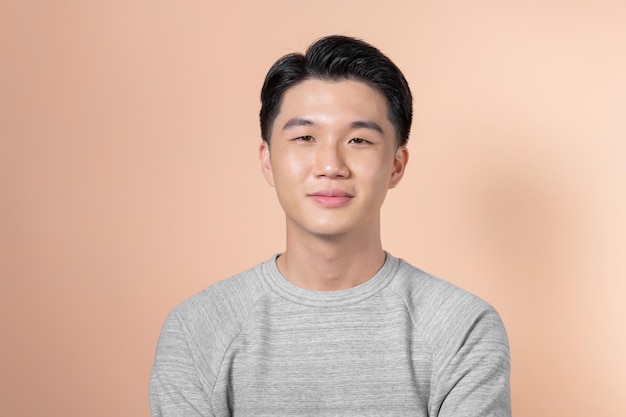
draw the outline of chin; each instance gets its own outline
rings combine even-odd
[[[348,234],[349,230],[348,228],[342,228],[335,225],[330,225],[324,226],[308,229],[310,233],[321,238],[327,239],[331,239],[338,238],[347,234]]]
[[[338,221],[338,219],[332,219],[318,218],[317,221],[299,222],[293,222],[290,226],[294,226],[294,230],[300,230],[305,235],[313,236],[324,239],[334,239],[349,234],[354,225],[350,222],[342,221]]]

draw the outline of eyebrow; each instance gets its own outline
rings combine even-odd
[[[288,121],[285,124],[281,130],[285,130],[292,127],[299,126],[310,126],[314,125],[313,121],[303,118],[293,118]]]
[[[380,133],[380,134],[384,134],[384,132],[380,125],[373,121],[358,120],[351,123],[351,128],[355,129],[362,128],[370,129]],[[282,129],[285,130],[297,126],[312,126],[316,124],[312,121],[305,118],[292,118],[286,122]]]
[[[373,130],[379,132],[380,134],[384,134],[383,130],[376,122],[372,121],[355,121],[351,123],[352,128],[364,128]]]

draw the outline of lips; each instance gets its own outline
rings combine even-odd
[[[331,208],[340,207],[345,205],[349,203],[354,196],[352,194],[340,189],[332,189],[328,190],[322,190],[314,192],[309,195],[314,201],[321,205],[325,207]]]

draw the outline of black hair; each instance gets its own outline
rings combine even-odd
[[[276,61],[267,74],[261,92],[261,104],[260,117],[261,135],[264,141],[270,143],[272,125],[278,115],[284,94],[290,88],[299,83],[309,79],[316,79],[337,81],[345,79],[361,81],[382,93],[387,101],[389,113],[388,117],[396,130],[396,146],[404,146],[408,140],[412,119],[412,96],[407,81],[398,67],[386,56],[375,47],[359,39],[345,36],[334,35],[322,38],[310,45],[305,54],[295,53],[288,54]]]

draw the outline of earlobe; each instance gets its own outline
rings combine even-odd
[[[408,164],[409,154],[408,149],[404,146],[402,146],[397,149],[396,154],[393,165],[393,169],[391,175],[389,188],[393,188],[399,183],[403,176],[405,171],[406,165]]]
[[[273,171],[272,172],[271,158],[269,145],[266,141],[262,141],[259,147],[259,156],[260,158],[262,171],[265,178],[269,185],[273,187],[274,186]]]

